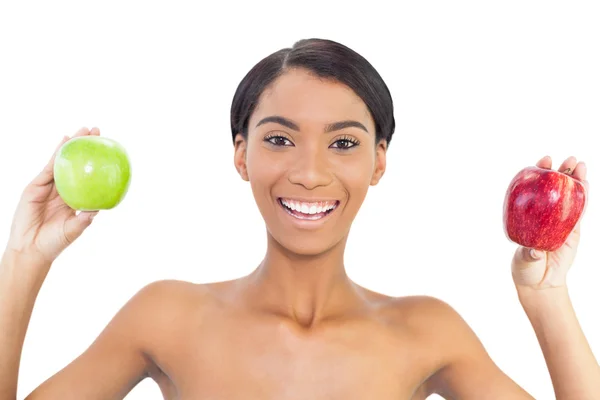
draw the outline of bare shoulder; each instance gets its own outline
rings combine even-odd
[[[165,279],[152,282],[142,287],[135,296],[139,297],[142,300],[150,300],[160,298],[164,300],[165,296],[173,299],[173,300],[199,292],[199,288],[207,285],[201,285],[186,281],[171,279]]]
[[[94,341],[83,353],[62,369],[50,377],[27,396],[28,400],[48,398],[122,398],[142,380],[149,376],[156,377],[156,368],[151,356],[164,343],[172,342],[173,335],[192,310],[202,310],[202,305],[211,302],[202,300],[209,298],[202,286],[185,282],[164,280],[151,283],[145,286],[132,296],[120,309]]]
[[[413,333],[413,335],[423,341],[425,346],[431,353],[436,355],[439,370],[446,368],[454,363],[461,357],[466,354],[483,359],[487,356],[483,345],[475,333],[457,310],[448,303],[438,298],[422,295],[397,298],[393,301],[394,316],[398,319],[400,324]]]
[[[439,333],[441,328],[446,328],[450,325],[456,324],[460,325],[465,323],[459,313],[445,301],[431,296],[422,295],[418,295],[398,297],[393,297],[366,290],[372,304],[377,304],[379,309],[393,325],[402,327],[412,330],[416,330],[420,335],[428,332]]]
[[[160,280],[149,283],[138,290],[124,306],[122,310],[127,310],[136,325],[144,320],[149,319],[155,320],[165,316],[165,313],[170,313],[186,303],[185,300],[190,298],[197,291],[194,285],[188,282],[175,280]]]
[[[426,356],[433,357],[435,368],[431,371],[431,375],[423,386],[423,392],[429,394],[435,393],[449,398],[476,399],[484,398],[495,399],[511,398],[516,399],[531,399],[532,397],[503,372],[492,360],[481,341],[458,311],[445,301],[431,296],[410,296],[392,299],[390,311],[399,324],[412,332],[422,343],[421,348],[427,348]]]
[[[450,318],[460,318],[457,312],[446,302],[436,297],[424,295],[412,295],[414,296],[394,297],[389,297],[389,303],[398,314],[398,317],[405,316],[415,313],[421,316],[425,319],[428,319],[432,316],[442,316]],[[421,320],[419,319],[414,321],[417,322]]]
[[[433,344],[438,343],[442,345],[450,337],[462,330],[470,330],[466,322],[459,313],[448,303],[438,298],[424,295],[416,295],[412,296],[394,298],[392,302],[396,318],[419,334],[435,340]],[[463,340],[469,341],[469,337],[461,335],[452,339],[453,342]]]
[[[204,305],[210,303],[210,297],[205,287],[201,285],[179,280],[158,280],[145,285],[132,295],[110,322],[107,328],[111,331],[120,332],[120,334],[109,336],[115,340],[121,340],[124,336],[144,354],[151,354],[156,344],[165,339],[165,335],[178,329],[181,321],[185,321],[190,312],[200,312]]]
[[[218,298],[212,285],[208,284],[200,284],[178,280],[158,280],[150,283],[141,288],[131,299],[125,307],[131,306],[132,311],[131,315],[141,323],[140,319],[147,320],[153,324],[157,324],[169,322],[173,324],[179,317],[189,313],[200,314],[214,305]]]
[[[167,308],[190,299],[192,297],[197,297],[202,296],[202,292],[208,291],[202,289],[206,286],[185,281],[168,279],[170,280],[160,280],[152,282],[144,286],[132,297],[131,301],[139,307],[146,308],[149,306],[159,306]]]
[[[436,370],[440,370],[451,363],[456,353],[461,353],[465,348],[476,345],[479,340],[459,313],[448,303],[435,297],[423,295],[400,297],[387,297],[378,303],[385,305],[381,309],[390,325],[397,334],[402,334],[410,340],[413,346],[418,346],[424,352],[423,357],[432,359],[432,364]]]

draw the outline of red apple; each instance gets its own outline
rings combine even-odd
[[[522,169],[512,180],[505,195],[503,214],[504,229],[508,239],[520,245],[539,250],[554,251],[563,245],[583,213],[586,200],[585,188],[582,182],[565,173],[533,166]]]

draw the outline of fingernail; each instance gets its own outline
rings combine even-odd
[[[538,251],[537,251],[534,249],[530,249],[530,256],[534,259],[536,260],[541,258],[541,256]]]

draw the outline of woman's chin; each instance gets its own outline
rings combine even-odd
[[[302,238],[286,236],[287,237],[273,237],[279,246],[283,248],[285,252],[304,257],[314,257],[322,255],[332,250],[339,245],[339,241],[328,241],[315,235],[316,236]]]

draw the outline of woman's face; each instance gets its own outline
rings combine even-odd
[[[241,176],[250,182],[255,199],[272,237],[283,246],[294,253],[305,255],[316,255],[328,250],[345,238],[370,186],[376,184],[385,170],[385,140],[376,146],[375,125],[365,104],[352,90],[342,84],[319,78],[303,70],[293,70],[281,76],[262,95],[258,105],[249,121],[247,141],[239,135],[236,140],[235,164]]]

